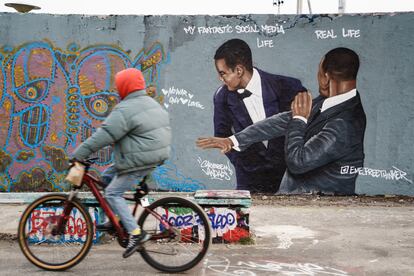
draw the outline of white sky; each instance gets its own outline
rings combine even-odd
[[[273,5],[274,0],[153,0],[149,1],[141,0],[119,0],[115,1],[105,0],[12,0],[0,0],[0,12],[15,12],[15,10],[4,5],[6,3],[29,3],[41,7],[41,10],[31,12],[38,13],[65,14],[91,14],[95,15],[124,14],[151,15],[172,14],[179,15],[206,14],[213,15],[224,14],[228,15],[239,14],[278,14],[278,7]],[[414,11],[414,0],[346,0],[345,13],[352,13],[393,12],[400,11]],[[338,13],[338,0],[310,0],[312,13]],[[297,0],[284,0],[284,2],[280,7],[280,14],[296,14],[297,8]],[[309,13],[307,0],[303,0],[303,13]]]

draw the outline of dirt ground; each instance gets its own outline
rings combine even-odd
[[[414,206],[414,197],[406,196],[389,195],[375,196],[358,195],[352,196],[332,196],[310,195],[292,195],[288,196],[284,195],[268,195],[254,194],[252,197],[252,205],[293,206],[365,206],[376,206],[391,207]]]

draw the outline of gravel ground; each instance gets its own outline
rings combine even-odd
[[[252,196],[252,205],[261,205],[300,206],[374,206],[393,207],[414,206],[414,197],[406,196],[384,195],[386,196],[367,196],[363,195],[351,196],[331,196],[309,195],[296,195],[292,196],[280,195],[266,195],[256,194]]]

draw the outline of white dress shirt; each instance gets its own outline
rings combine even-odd
[[[340,104],[356,96],[356,88],[342,94],[331,97],[325,99],[320,110],[322,112],[321,113],[327,110],[328,109]],[[307,119],[301,116],[297,116],[299,115],[293,117],[293,118],[302,120],[303,121],[306,123],[307,123]]]
[[[253,124],[266,118],[266,116],[263,101],[262,92],[261,79],[259,73],[254,67],[252,77],[248,84],[247,84],[246,88],[237,90],[238,93],[243,93],[245,89],[249,91],[252,93],[249,97],[244,98],[243,101],[245,105],[249,115],[253,123]],[[269,141],[263,141],[263,144],[267,147]]]

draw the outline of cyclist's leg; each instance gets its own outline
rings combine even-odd
[[[129,174],[116,175],[105,190],[105,196],[112,209],[116,215],[118,215],[122,223],[126,230],[130,233],[138,227],[137,223],[130,210],[126,201],[123,197],[124,192],[134,189],[137,185],[142,180],[143,176],[138,173],[127,173]]]
[[[112,164],[104,170],[101,175],[101,179],[103,183],[106,186],[103,188],[106,188],[110,183],[112,181],[116,174],[116,170],[114,164]]]
[[[130,235],[128,244],[126,249],[122,256],[125,258],[131,256],[139,247],[141,243],[146,241],[150,239],[150,235],[141,230],[137,223],[128,206],[125,199],[122,197],[124,192],[136,187],[140,182],[143,178],[145,174],[142,172],[127,173],[129,174],[118,175],[113,179],[105,191],[106,197],[114,212],[119,216],[121,220],[123,225],[126,229]]]
[[[104,170],[101,175],[102,188],[106,189],[112,180],[115,178],[116,174],[116,170],[114,164],[112,164]],[[99,231],[114,231],[114,228],[112,224],[108,219],[106,222],[101,222],[96,225],[96,229]]]

